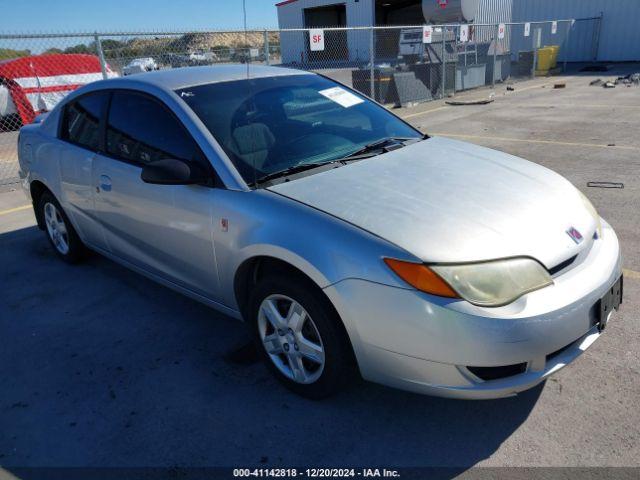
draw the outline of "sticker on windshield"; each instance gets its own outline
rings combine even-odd
[[[346,108],[365,102],[364,100],[349,92],[340,87],[331,88],[319,91],[320,94]]]

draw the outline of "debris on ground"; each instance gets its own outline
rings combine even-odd
[[[615,88],[615,83],[611,81],[608,81],[603,84],[603,88]]]
[[[615,188],[624,189],[624,184],[619,182],[595,181],[597,182],[588,182],[586,187],[601,188]]]
[[[506,87],[507,91],[515,91],[515,87],[512,85],[507,85]]]
[[[640,84],[640,73],[632,73],[634,74],[629,74],[625,76],[621,76],[616,79],[614,83],[617,85],[618,84],[623,84],[629,86],[634,85],[639,86]]]
[[[589,83],[590,86],[599,86],[603,84],[603,83],[602,79],[598,78],[599,79],[594,80]]]
[[[445,103],[449,105],[456,106],[480,105],[483,105],[488,104],[494,102],[494,98],[486,98],[488,99],[467,100],[469,101],[457,100],[447,100]]]
[[[553,88],[556,89],[562,89],[566,88],[566,83],[555,83]]]

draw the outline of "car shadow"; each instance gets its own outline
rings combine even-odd
[[[0,426],[0,466],[19,475],[21,467],[165,467],[169,468],[274,466],[321,467],[449,467],[441,473],[449,478],[490,457],[528,417],[542,391],[542,385],[516,397],[490,401],[461,401],[422,396],[386,388],[357,380],[346,391],[323,401],[311,401],[295,396],[275,381],[246,345],[249,337],[246,326],[94,254],[81,265],[71,266],[59,261],[36,226],[0,234],[0,260],[3,270],[0,336],[5,341],[0,353]]]

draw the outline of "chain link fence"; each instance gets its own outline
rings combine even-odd
[[[104,78],[141,74],[153,70],[230,63],[268,64],[315,71],[351,87],[385,105],[405,106],[441,98],[466,90],[550,74],[566,69],[567,62],[588,62],[596,59],[601,18],[587,18],[543,22],[470,25],[405,26],[239,31],[157,32],[50,34],[0,34],[0,186],[18,181],[18,168],[16,147],[19,127],[34,122],[38,114],[51,110],[65,95],[84,84]]]

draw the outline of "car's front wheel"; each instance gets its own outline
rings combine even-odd
[[[289,278],[283,275],[266,277],[258,282],[253,291],[250,304],[250,311],[254,324],[255,336],[258,348],[271,371],[290,389],[304,397],[317,399],[327,397],[342,387],[351,374],[353,363],[348,341],[335,312],[319,290],[308,282],[295,277]]]
[[[45,191],[40,198],[38,204],[39,213],[44,223],[47,236],[59,257],[70,263],[76,263],[82,258],[84,251],[84,246],[59,203],[51,193]]]

